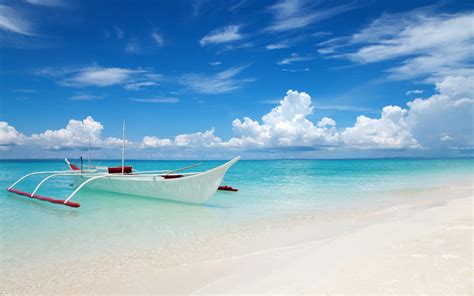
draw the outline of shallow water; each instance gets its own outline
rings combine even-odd
[[[19,177],[31,171],[62,170],[66,168],[64,161],[1,161],[0,182],[0,265],[4,268],[19,268],[48,261],[71,259],[89,255],[106,254],[140,248],[154,248],[192,239],[201,234],[224,230],[228,227],[251,222],[258,219],[306,213],[314,213],[359,207],[384,201],[398,195],[405,196],[409,193],[456,184],[473,183],[474,169],[474,159],[385,159],[381,160],[286,160],[240,161],[226,174],[225,183],[238,188],[240,192],[219,192],[204,205],[195,205],[88,190],[82,191],[74,200],[81,203],[81,208],[75,209],[43,202],[12,194],[4,190]],[[65,197],[72,191],[70,176],[47,183],[38,193],[46,196]],[[130,161],[126,163],[140,170],[171,169],[187,166],[195,162],[179,161]],[[18,189],[30,192],[41,177],[37,177],[19,185]],[[197,169],[205,170],[223,163],[218,161],[204,161]],[[101,162],[100,165],[120,165],[117,161]]]

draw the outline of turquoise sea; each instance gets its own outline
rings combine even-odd
[[[26,268],[30,265],[97,254],[106,255],[124,250],[160,247],[182,241],[192,241],[203,233],[210,233],[261,219],[274,218],[293,215],[321,213],[393,201],[400,198],[426,198],[416,194],[441,187],[474,183],[474,159],[363,159],[357,160],[241,160],[226,174],[225,183],[238,188],[239,192],[219,192],[204,205],[195,205],[87,190],[82,191],[74,200],[81,203],[81,207],[76,209],[35,200],[9,193],[5,189],[21,176],[33,171],[65,170],[66,166],[63,160],[2,160],[0,174],[0,265],[2,269],[15,268]],[[133,160],[126,163],[139,170],[170,169],[183,167],[196,163],[196,161],[149,161]],[[56,197],[66,197],[72,190],[70,176],[46,184],[38,194]],[[30,192],[41,177],[37,177],[19,185],[18,189]],[[193,170],[205,170],[223,163],[223,161],[202,161],[202,165]],[[96,165],[119,165],[119,161],[104,161]]]

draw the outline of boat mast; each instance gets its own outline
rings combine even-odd
[[[123,121],[122,138],[122,175],[124,175],[124,164],[125,148],[125,120]]]
[[[91,168],[91,145],[90,136],[88,140],[89,150],[89,159],[88,164],[90,170]]]

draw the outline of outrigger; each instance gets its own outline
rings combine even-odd
[[[213,196],[217,190],[237,191],[237,189],[226,185],[220,186],[228,169],[241,158],[236,157],[220,166],[203,172],[180,173],[184,171],[200,165],[198,164],[174,170],[135,171],[131,166],[124,166],[124,159],[125,139],[122,145],[122,167],[89,166],[84,170],[82,164],[78,167],[65,159],[69,169],[65,171],[46,171],[30,173],[20,178],[6,189],[10,192],[40,200],[72,207],[80,207],[79,203],[71,201],[83,188],[88,188],[118,193],[191,203],[203,203]],[[72,176],[74,180],[74,191],[64,199],[60,199],[38,195],[38,191],[48,180],[61,176]],[[37,185],[31,193],[21,191],[13,188],[24,180],[35,175],[47,175]]]

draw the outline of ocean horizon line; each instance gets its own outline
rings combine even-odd
[[[455,159],[474,159],[474,157],[468,156],[464,157],[371,157],[373,158],[367,157],[333,158],[241,158],[240,161],[288,161],[290,160],[297,161],[309,160],[320,161],[353,160],[432,160]],[[218,161],[225,161],[230,160],[226,158],[218,159],[192,159],[194,158],[187,159],[147,159],[131,158],[124,161],[162,161],[166,162],[187,161],[205,161],[209,162]],[[19,161],[56,161],[60,162],[64,161],[64,158],[8,158],[4,159],[0,158],[0,162]],[[121,161],[121,158],[101,158],[99,159],[91,159],[91,161]],[[73,160],[78,160],[81,158],[67,158]],[[84,161],[88,161],[88,158],[83,158]]]

